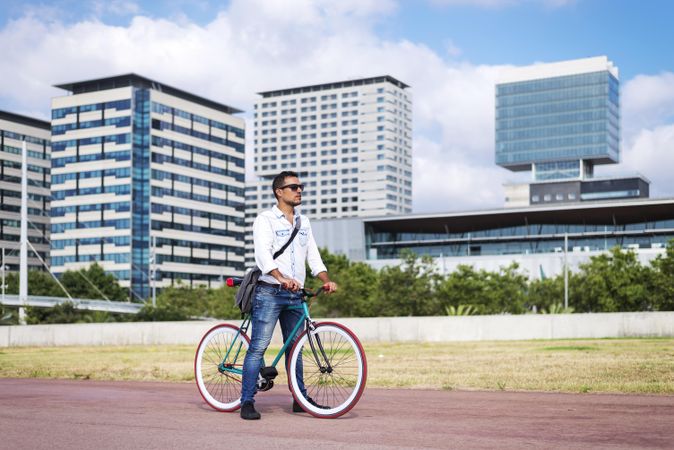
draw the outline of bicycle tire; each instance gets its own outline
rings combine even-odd
[[[208,405],[219,411],[228,412],[234,411],[240,408],[241,384],[241,375],[220,371],[219,366],[227,354],[228,349],[232,348],[227,362],[235,367],[242,368],[245,354],[249,346],[250,338],[245,334],[240,332],[238,327],[228,324],[219,324],[210,329],[202,338],[197,348],[195,355],[194,367],[195,379],[199,392]]]
[[[365,353],[356,335],[343,325],[332,322],[323,322],[317,324],[311,336],[318,336],[332,368],[331,373],[321,371],[314,357],[308,338],[307,329],[298,337],[291,351],[288,372],[288,382],[295,401],[308,413],[318,418],[337,418],[348,412],[355,406],[362,396],[367,381],[367,363]],[[296,364],[301,357],[303,368],[303,379],[308,396],[315,402],[327,408],[319,408],[309,402],[300,391]],[[315,342],[317,352],[321,353]]]

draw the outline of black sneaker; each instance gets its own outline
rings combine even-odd
[[[306,412],[304,410],[296,400],[293,400],[293,412],[298,413]],[[330,407],[321,405],[315,402],[312,398],[308,397],[307,396],[307,401],[312,405],[318,408],[323,409],[330,409]]]
[[[249,420],[256,420],[261,418],[260,413],[256,411],[252,402],[246,402],[242,404],[241,409],[240,415],[242,419]]]

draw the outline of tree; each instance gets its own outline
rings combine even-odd
[[[120,286],[118,281],[114,275],[110,274],[106,274],[102,267],[95,262],[86,268],[75,271],[67,271],[62,274],[60,280],[65,288],[73,298],[103,299],[103,295],[110,300],[117,301],[126,301],[128,298],[128,291]]]
[[[483,270],[476,271],[472,266],[464,265],[458,266],[456,271],[450,273],[438,287],[438,294],[445,310],[449,308],[457,308],[461,305],[472,305],[476,314],[492,314],[509,313],[518,314],[525,311],[525,305],[527,286],[527,277],[518,272],[519,266],[515,263],[508,266],[500,268],[498,272],[491,272]]]
[[[624,251],[619,247],[614,247],[609,253],[591,257],[590,263],[580,265],[580,272],[573,277],[573,286],[571,293],[570,305],[580,312],[610,312],[633,311],[645,311],[653,309],[653,302],[651,298],[649,286],[652,285],[653,273],[652,269],[641,265],[633,251]]]
[[[378,272],[368,265],[361,262],[353,263],[344,255],[330,253],[326,248],[320,249],[321,257],[328,270],[331,280],[337,283],[339,290],[329,295],[321,295],[312,302],[312,316],[317,317],[365,317],[378,315],[375,311],[375,305],[378,276]],[[322,283],[319,279],[313,277],[309,267],[307,267],[305,287],[314,290],[320,287]]]
[[[564,282],[563,275],[539,280],[532,280],[529,284],[526,303],[527,309],[533,310],[535,306],[536,311],[548,310],[549,311],[552,305],[563,302],[564,296]]]
[[[28,295],[43,296],[63,297],[66,295],[50,274],[44,271],[30,270],[28,273]],[[18,295],[20,286],[19,273],[17,272],[9,272],[6,278],[7,288],[7,294]]]
[[[668,242],[665,255],[660,255],[652,262],[653,274],[651,288],[654,309],[662,311],[670,311],[674,310],[674,239]]]
[[[402,263],[397,266],[383,268],[379,274],[378,299],[377,306],[380,316],[409,316],[442,315],[444,311],[435,292],[435,288],[441,280],[441,276],[434,270],[433,262],[430,256],[419,257],[411,251],[403,251],[400,255]]]
[[[114,275],[106,274],[100,265],[95,263],[87,268],[76,271],[67,271],[63,273],[60,280],[66,291],[74,298],[102,299],[101,292],[111,300],[123,301],[127,300],[127,290],[121,287]],[[28,324],[51,323],[66,323],[123,321],[128,319],[126,315],[95,311],[89,311],[77,310],[71,302],[65,302],[50,308],[26,307],[26,320]],[[28,274],[28,294],[36,296],[66,297],[66,293],[54,279],[52,275],[44,271],[30,270]],[[18,295],[19,291],[19,273],[14,272],[7,275],[8,293]]]
[[[128,291],[120,286],[118,281],[112,274],[106,274],[102,267],[96,263],[76,271],[66,271],[61,276],[60,281],[68,293],[74,298],[97,299],[103,299],[102,293],[111,300],[124,301],[128,300]],[[67,295],[54,279],[52,275],[44,271],[30,270],[28,274],[28,294],[39,296],[66,297]],[[18,295],[19,291],[19,273],[13,272],[7,275],[8,293]]]
[[[442,305],[445,310],[449,308],[457,308],[461,305],[473,305],[476,314],[483,314],[488,307],[485,303],[487,300],[487,294],[486,272],[482,271],[476,271],[471,265],[459,265],[456,270],[447,275],[438,287],[438,296]]]
[[[161,291],[157,298],[156,306],[152,306],[148,301],[135,318],[140,321],[178,321],[205,318],[234,319],[241,317],[241,312],[234,304],[234,297],[236,290],[226,286],[215,289],[210,289],[203,287],[189,288],[191,287],[180,284],[165,288]]]
[[[358,262],[350,265],[331,275],[331,279],[338,284],[338,290],[334,293],[318,297],[313,303],[312,314],[317,317],[371,317],[377,315],[377,296],[378,272],[365,263]]]
[[[148,301],[137,315],[137,319],[141,321],[178,321],[187,320],[191,318],[206,317],[208,312],[204,288],[191,288],[178,282],[178,285],[163,288],[157,297],[156,306],[152,306]]]
[[[498,272],[491,272],[486,276],[487,286],[487,297],[488,301],[486,303],[489,307],[486,313],[497,314],[501,313],[520,314],[526,312],[525,304],[528,281],[527,277],[518,271],[519,265],[513,262],[509,265],[504,267],[500,267]]]
[[[206,298],[207,316],[210,317],[222,319],[237,319],[241,317],[241,311],[235,304],[235,300],[234,299],[237,289],[226,286],[215,289],[208,289],[206,293]]]

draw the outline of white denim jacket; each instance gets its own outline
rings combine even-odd
[[[301,227],[293,241],[275,261],[272,256],[289,240],[295,224],[291,224],[286,218],[277,205],[270,210],[265,211],[256,217],[253,227],[253,234],[256,264],[260,268],[262,273],[259,280],[272,284],[278,284],[277,280],[268,273],[277,268],[283,276],[294,279],[304,286],[305,276],[305,268],[307,261],[314,277],[319,273],[327,270],[323,263],[313,236],[309,219],[295,210],[294,220],[301,216]]]

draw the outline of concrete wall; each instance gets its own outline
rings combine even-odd
[[[547,339],[643,337],[674,337],[674,312],[646,312],[642,313],[608,313],[586,314],[467,316],[461,317],[411,317],[334,319],[353,330],[363,342],[424,342]],[[204,333],[219,322],[203,322],[154,322],[10,326],[0,327],[0,347],[39,346],[103,345],[151,345],[172,344],[197,345]],[[272,342],[281,343],[279,326]],[[227,321],[236,324],[240,321]]]

